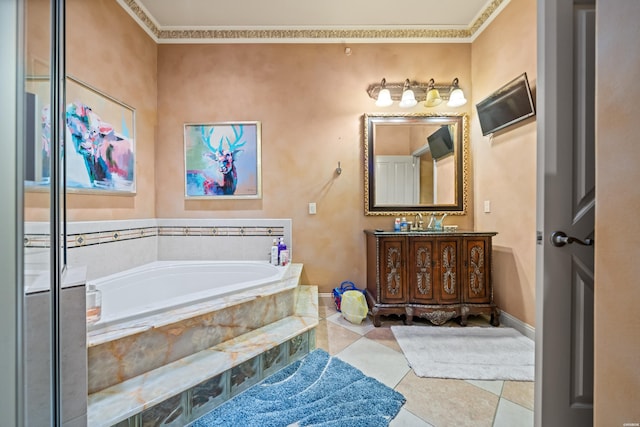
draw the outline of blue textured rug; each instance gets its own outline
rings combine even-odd
[[[191,427],[227,426],[231,427],[282,427],[286,426],[363,427],[388,426],[389,422],[396,416],[405,400],[404,396],[373,378],[364,375],[361,371],[317,348],[300,361],[295,362],[231,399],[194,422]]]

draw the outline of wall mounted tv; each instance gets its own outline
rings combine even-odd
[[[483,135],[485,136],[512,125],[535,115],[535,109],[532,95],[526,73],[523,74],[514,79],[477,104],[476,107]]]
[[[427,137],[430,152],[433,159],[436,160],[446,156],[454,151],[453,142],[451,131],[448,125],[444,125]]]

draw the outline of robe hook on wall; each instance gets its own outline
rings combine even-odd
[[[338,165],[335,171],[339,176],[342,172],[342,170],[340,161],[338,161]]]

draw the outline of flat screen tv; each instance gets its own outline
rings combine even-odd
[[[446,156],[454,151],[453,145],[453,141],[449,125],[444,125],[427,137],[430,151],[433,159],[436,160]]]
[[[533,99],[527,77],[526,73],[523,74],[514,79],[477,104],[476,107],[481,127],[482,133],[485,136],[512,125],[535,115],[535,109]]]

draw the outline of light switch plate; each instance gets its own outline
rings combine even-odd
[[[485,200],[484,203],[484,213],[490,213],[491,211],[491,204],[490,200]]]
[[[308,210],[309,214],[316,214],[316,203],[314,202],[310,202],[308,206]]]

